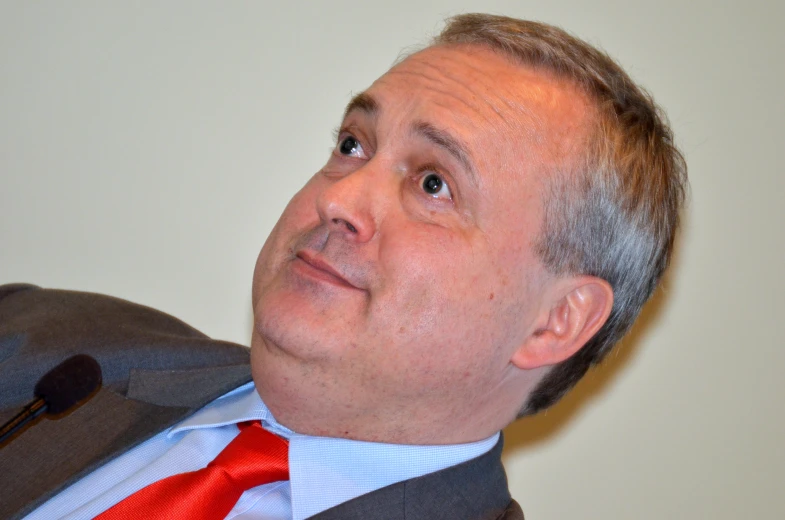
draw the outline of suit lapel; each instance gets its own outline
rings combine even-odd
[[[0,459],[0,474],[9,477],[4,485],[0,502],[0,518],[13,518],[22,517],[68,486],[97,468],[165,429],[184,419],[209,402],[230,390],[250,380],[250,370],[247,364],[231,366],[172,371],[133,370],[129,379],[127,396],[124,396],[104,387],[86,403],[67,416],[56,420],[42,419],[4,447]]]
[[[251,380],[250,368],[248,364],[237,364],[233,365],[182,370],[154,370],[132,369],[129,377],[127,398],[167,407],[187,407],[196,410],[209,402],[234,388]]]
[[[370,519],[389,520],[452,520],[464,518],[482,520],[500,518],[512,502],[508,489],[506,477],[501,461],[503,438],[487,453],[469,461],[449,468],[385,487],[334,507],[312,517],[315,520],[365,520]]]

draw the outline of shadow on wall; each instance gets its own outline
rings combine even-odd
[[[591,400],[603,394],[610,382],[633,359],[648,331],[655,327],[668,298],[667,289],[672,274],[677,268],[673,264],[671,269],[666,273],[660,286],[644,307],[638,319],[621,343],[616,345],[601,364],[589,370],[585,377],[561,400],[550,408],[536,415],[516,421],[504,429],[505,443],[503,456],[507,456],[515,451],[532,448],[538,444],[546,441],[570,423]],[[671,264],[678,262],[676,256],[680,248],[676,247]]]
[[[618,373],[623,370],[634,357],[647,334],[656,327],[669,297],[669,290],[682,261],[684,245],[688,243],[691,227],[691,193],[688,185],[685,206],[681,214],[681,222],[674,241],[670,265],[650,300],[646,304],[630,331],[614,348],[600,365],[590,369],[584,378],[560,401],[550,408],[536,415],[515,421],[504,429],[505,441],[503,457],[509,456],[515,451],[533,448],[557,434],[571,422],[585,405],[605,392],[609,384]]]

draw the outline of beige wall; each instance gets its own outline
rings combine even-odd
[[[424,41],[446,14],[481,9],[556,23],[605,48],[654,93],[669,114],[690,166],[692,196],[672,273],[623,349],[551,412],[509,427],[506,457],[512,491],[531,519],[785,518],[785,456],[783,306],[785,291],[785,184],[783,176],[785,10],[782,2],[483,1],[313,2],[144,2],[134,7],[118,2],[31,3],[0,0],[0,283],[26,280],[45,286],[105,292],[164,309],[216,337],[247,343],[250,324],[250,278],[256,253],[288,198],[327,158],[333,129],[347,100],[385,70],[403,47]]]

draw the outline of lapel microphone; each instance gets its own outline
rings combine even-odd
[[[20,412],[0,428],[0,448],[4,441],[21,428],[44,413],[51,416],[62,414],[70,410],[96,390],[102,382],[102,377],[100,365],[95,359],[87,355],[80,354],[70,357],[53,368],[42,377],[37,383],[34,390],[35,399]]]

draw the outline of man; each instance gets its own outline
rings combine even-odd
[[[231,518],[523,518],[509,494],[500,460],[500,429],[519,416],[534,413],[554,403],[625,334],[668,264],[686,182],[684,164],[653,102],[605,55],[553,27],[488,15],[464,15],[453,18],[431,47],[407,57],[349,103],[330,159],[289,204],[260,253],[253,280],[254,327],[250,356],[253,384],[248,386],[243,353],[150,310],[95,295],[41,291],[29,286],[8,286],[0,296],[0,335],[7,360],[21,370],[46,353],[89,352],[102,362],[106,388],[71,416],[32,427],[0,452],[0,469],[7,472],[32,460],[31,477],[47,481],[34,493],[21,477],[6,499],[8,516],[83,518],[180,517]],[[288,440],[286,477],[235,487],[230,504],[214,505],[223,492],[199,492],[176,477],[227,457],[252,428],[248,420]],[[47,440],[68,435],[80,446],[57,467],[51,460],[64,450]],[[14,383],[15,395],[22,395],[23,381],[36,379],[31,372]]]

